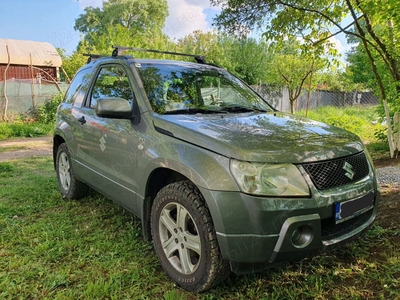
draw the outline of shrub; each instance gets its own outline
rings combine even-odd
[[[48,124],[53,123],[55,122],[55,118],[58,105],[62,102],[63,98],[63,93],[58,93],[60,94],[54,94],[51,98],[46,100],[44,104],[42,106],[38,107],[36,114],[36,118],[39,123]]]

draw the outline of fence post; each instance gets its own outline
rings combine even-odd
[[[32,99],[33,107],[33,111],[36,112],[36,100],[35,85],[34,87],[35,81],[33,67],[32,56],[30,52],[30,61],[31,71],[32,83],[31,87],[32,91]]]
[[[3,93],[5,101],[5,105],[3,115],[2,117],[4,121],[8,121],[7,112],[8,106],[7,87],[7,83],[6,85],[7,79],[7,72],[10,65],[10,56],[9,52],[8,45],[6,45],[7,56],[8,60],[7,65],[4,71],[4,78]]]

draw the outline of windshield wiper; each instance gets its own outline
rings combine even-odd
[[[257,108],[259,107],[253,106],[253,107],[234,105],[229,105],[225,106],[222,106],[224,110],[224,111],[231,112],[268,112],[268,110]]]
[[[182,109],[167,111],[164,113],[165,115],[170,114],[195,114],[199,113],[204,114],[213,114],[222,113],[226,113],[226,111],[216,110],[205,109],[199,108],[185,108],[187,109]]]

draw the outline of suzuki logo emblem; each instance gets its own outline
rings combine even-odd
[[[350,179],[354,179],[353,178],[355,174],[355,171],[353,170],[353,166],[347,162],[345,162],[343,166],[343,169],[346,171],[345,176],[346,176]]]

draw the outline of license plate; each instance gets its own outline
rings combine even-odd
[[[342,202],[338,202],[334,204],[335,212],[335,223],[337,224],[343,222],[359,215],[373,208],[374,202],[374,193],[370,193],[358,199]]]

